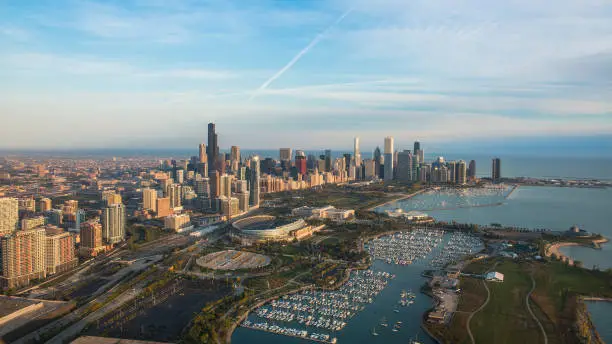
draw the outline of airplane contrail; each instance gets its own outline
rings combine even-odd
[[[311,49],[332,29],[342,21],[352,10],[352,8],[342,14],[336,21],[326,28],[323,32],[319,33],[316,37],[291,60],[282,68],[278,71],[271,77],[262,84],[251,96],[249,100],[254,99],[258,93],[266,89],[270,84],[281,76],[295,64],[304,55]]]

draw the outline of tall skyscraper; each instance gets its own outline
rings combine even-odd
[[[228,198],[231,198],[231,188],[233,176],[225,174],[220,177],[220,193],[219,191],[220,196],[218,197],[224,196]]]
[[[421,148],[420,143],[419,141],[415,141],[414,144],[413,155],[415,162],[415,164],[424,163],[424,159],[423,152]]]
[[[217,139],[217,135],[215,131],[215,123],[208,123],[208,143],[207,150],[209,169],[212,170],[218,168],[217,163],[219,153],[219,149]]]
[[[17,230],[18,223],[19,219],[18,212],[18,200],[15,198],[0,198],[0,236],[11,234]]]
[[[208,159],[207,153],[207,149],[206,144],[202,143],[199,146],[199,158],[198,162],[201,163],[207,163]]]
[[[241,160],[240,149],[238,146],[231,146],[230,159],[230,160],[235,161],[239,161]]]
[[[116,244],[124,240],[125,236],[125,225],[126,221],[125,212],[125,208],[122,203],[107,206],[103,210],[101,219],[102,227],[102,236],[105,242],[109,244]]]
[[[493,182],[499,182],[501,179],[501,159],[499,158],[494,158],[492,161],[492,175],[491,177]]]
[[[142,190],[143,196],[143,209],[153,211],[157,211],[156,209],[157,195],[157,191],[153,189],[150,188],[146,188]]]
[[[449,175],[448,181],[451,183],[456,183],[457,181],[456,174],[457,168],[456,170],[457,162],[453,161],[448,161],[447,164]]]
[[[184,182],[184,171],[186,170],[180,169],[176,171],[176,180],[178,184],[183,184]]]
[[[456,165],[456,171],[455,175],[456,179],[456,183],[460,185],[463,185],[467,183],[467,171],[466,164],[464,160],[460,160]]]
[[[476,177],[476,164],[475,160],[471,160],[469,164],[468,171],[468,179],[470,180],[474,180]]]
[[[393,171],[394,167],[393,163],[394,159],[393,154],[394,156],[394,141],[393,137],[385,137],[384,144],[384,178],[387,182],[393,179]]]
[[[241,161],[240,148],[237,146],[231,146],[230,155],[230,167],[231,169],[234,173],[238,173],[239,171]]]
[[[355,137],[354,140],[354,156],[355,166],[360,166],[361,164],[360,144],[360,140],[359,137]]]
[[[259,185],[260,175],[260,170],[259,157],[255,156],[251,158],[250,169],[250,206],[258,206],[260,201],[260,189]]]
[[[328,149],[326,150],[325,151],[324,159],[325,163],[325,170],[326,172],[330,172],[332,169],[332,165],[331,150]]]
[[[209,176],[210,190],[210,197],[211,199],[218,198],[220,194],[220,175],[219,171],[214,171],[213,170]]]
[[[33,229],[16,231],[11,234],[0,237],[0,260],[1,268],[0,287],[9,288],[13,288],[26,285],[33,279],[46,278],[45,259],[46,257],[45,252],[46,244],[45,229],[41,227]]]
[[[380,170],[381,172],[381,167],[383,159],[380,148],[378,147],[376,147],[373,154],[375,167],[374,170],[374,175],[377,176],[381,176]]]
[[[307,171],[307,159],[304,152],[302,151],[296,151],[295,162],[297,172],[303,175],[306,175]]]
[[[398,163],[397,168],[396,179],[397,179],[403,182],[409,182],[414,180],[413,171],[413,156],[410,150],[405,150],[398,153]]]
[[[170,208],[174,208],[182,206],[182,198],[181,185],[177,184],[170,184],[168,188],[168,196],[170,199]]]
[[[292,149],[290,148],[280,148],[279,152],[279,156],[281,161],[290,161],[292,156]]]

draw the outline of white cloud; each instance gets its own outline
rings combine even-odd
[[[158,69],[146,69],[129,63],[124,60],[101,58],[85,55],[62,55],[43,53],[10,53],[0,57],[3,68],[9,71],[13,70],[48,74],[61,74],[84,75],[113,76],[155,78],[200,79],[216,80],[236,78],[238,74],[228,71],[196,68]]]

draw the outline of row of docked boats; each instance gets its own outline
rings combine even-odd
[[[301,338],[308,339],[320,342],[334,344],[337,342],[337,338],[332,337],[328,334],[323,333],[309,332],[307,330],[295,328],[280,326],[266,322],[253,322],[247,319],[240,325],[247,328],[259,330],[295,337]]]
[[[441,268],[445,266],[449,263],[458,261],[464,257],[478,252],[483,249],[483,244],[481,239],[471,234],[457,231],[449,232],[448,241],[443,245],[442,249],[438,251],[430,261],[430,266],[437,268]]]
[[[364,270],[362,271],[353,271],[349,279],[341,288],[332,291],[312,289],[289,295],[285,295],[279,299],[273,300],[255,310],[254,314],[257,320],[245,320],[244,325],[248,321],[248,327],[267,331],[276,322],[299,324],[300,328],[308,333],[308,329],[316,328],[333,332],[340,331],[347,325],[347,321],[364,309],[365,305],[373,302],[375,298],[395,276],[386,272],[380,271]],[[255,327],[251,324],[260,324]],[[293,328],[287,327],[279,326],[283,328]]]
[[[437,229],[429,229],[419,228],[409,232],[400,232],[387,236],[375,239],[369,242],[365,247],[373,258],[382,260],[390,264],[405,265],[412,264],[425,259],[433,250],[437,246],[443,241],[444,231]]]

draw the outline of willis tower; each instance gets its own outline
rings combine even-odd
[[[215,131],[215,123],[208,123],[208,144],[206,148],[207,157],[208,157],[209,170],[218,170],[218,161],[219,149],[217,139],[217,135]]]

